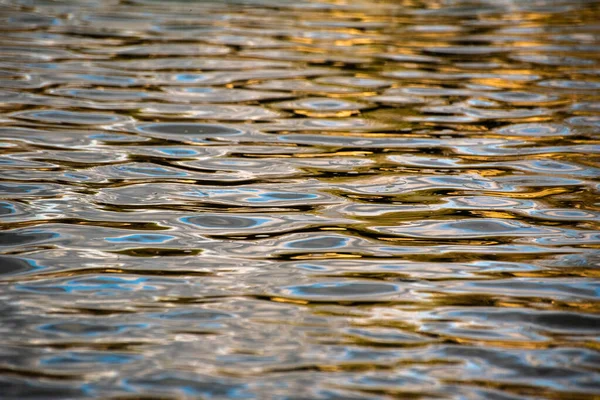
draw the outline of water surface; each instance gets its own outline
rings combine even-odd
[[[8,399],[96,398],[109,399],[249,398],[264,399],[596,399],[600,394],[599,294],[600,190],[600,5],[594,1],[232,0],[228,1],[90,0],[0,0],[0,313],[0,397]]]

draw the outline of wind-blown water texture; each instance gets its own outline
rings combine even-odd
[[[597,399],[600,395],[600,304],[599,300],[600,190],[600,3],[593,1],[225,0],[221,1],[105,0],[1,0],[0,9],[0,399],[173,399],[177,398],[234,399]]]

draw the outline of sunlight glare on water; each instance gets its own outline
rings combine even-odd
[[[600,191],[600,3],[592,0],[221,0],[0,0],[0,399],[498,399],[593,400],[600,396],[599,291]]]

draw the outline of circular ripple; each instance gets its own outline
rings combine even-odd
[[[550,228],[532,226],[518,221],[487,218],[473,219],[450,221],[426,221],[412,222],[401,226],[381,227],[375,227],[374,230],[385,233],[403,236],[422,238],[453,239],[463,239],[492,237],[509,237],[532,236],[554,234],[558,231]]]
[[[174,236],[169,235],[153,234],[133,234],[117,237],[113,237],[105,238],[106,242],[119,243],[129,243],[152,244],[161,244],[173,240]]]
[[[539,137],[564,136],[572,135],[573,134],[567,126],[549,123],[527,123],[525,124],[518,124],[507,126],[496,131],[496,133],[503,135],[516,136]]]
[[[400,291],[399,287],[395,285],[386,283],[351,282],[328,282],[291,286],[285,287],[281,289],[281,294],[288,297],[299,298],[311,301],[319,301],[323,302],[334,301],[362,301],[371,299],[374,297],[388,296]]]
[[[548,80],[538,83],[539,86],[554,88],[562,89],[583,90],[600,90],[600,82],[589,81],[573,80]]]
[[[587,66],[596,64],[594,60],[578,58],[574,57],[562,56],[551,55],[531,54],[524,54],[520,55],[509,56],[513,59],[519,61],[537,64],[559,66]]]
[[[303,239],[286,243],[285,246],[286,248],[297,249],[314,250],[329,249],[342,248],[346,246],[349,242],[349,238],[344,237],[332,236],[319,236],[321,237],[313,238]]]
[[[215,229],[228,229],[226,228],[244,229],[255,228],[269,222],[269,219],[265,218],[246,217],[242,217],[223,215],[201,215],[197,216],[187,217],[181,219],[181,221],[187,224],[198,226],[202,228]]]
[[[600,128],[600,116],[581,116],[577,117],[573,117],[568,119],[567,122],[572,125],[575,126],[588,126],[596,128]]]
[[[203,105],[195,104],[178,104],[148,103],[139,108],[139,115],[144,117],[169,118],[175,118],[179,119],[184,118],[230,121],[259,120],[269,120],[284,116],[282,114],[274,111],[268,110],[262,107],[241,105],[223,105],[207,104]]]
[[[492,99],[508,103],[515,104],[532,104],[552,102],[558,100],[558,96],[527,92],[509,92],[504,92],[490,93],[485,95]]]
[[[154,314],[150,314],[150,317],[155,318],[171,320],[181,320],[193,322],[203,321],[210,320],[217,320],[231,318],[235,316],[228,313],[210,310],[200,309],[198,310],[176,310],[163,313]]]
[[[42,111],[29,111],[11,114],[12,117],[46,123],[54,123],[80,125],[101,125],[112,124],[125,121],[125,117],[120,116],[113,114],[94,113],[86,112],[80,112],[57,110],[44,110]]]
[[[155,123],[153,124],[140,125],[135,128],[140,133],[153,137],[169,139],[174,139],[178,138],[187,139],[205,139],[216,138],[226,136],[233,136],[245,133],[241,130],[228,126],[217,124],[185,123]]]
[[[243,89],[214,88],[212,87],[186,87],[184,88],[165,88],[166,93],[162,97],[169,101],[182,102],[229,103],[238,103],[248,101],[254,101],[285,98],[290,96],[284,93],[260,91]]]
[[[375,88],[382,88],[391,86],[394,81],[372,78],[349,77],[345,76],[333,76],[331,77],[325,77],[316,79],[316,81],[320,83],[337,85],[346,86],[351,86],[369,89]]]
[[[497,47],[487,46],[448,46],[446,47],[428,47],[423,50],[429,53],[448,55],[488,55],[511,51],[510,48]]]
[[[189,56],[202,56],[221,55],[229,53],[230,49],[226,46],[210,45],[203,44],[201,45],[177,44],[170,43],[168,44],[146,44],[139,46],[132,46],[120,48],[113,47],[108,50],[104,48],[89,52],[103,54],[108,51],[122,55],[141,56],[165,56],[169,55],[180,56],[184,55]]]
[[[528,214],[531,216],[542,219],[556,221],[579,221],[596,220],[596,221],[600,219],[600,214],[596,212],[590,211],[571,209],[548,209],[544,210],[533,210]]]
[[[139,100],[151,97],[148,93],[140,91],[117,89],[82,89],[61,88],[50,90],[49,93],[61,96],[88,99],[98,101],[108,101],[131,100]]]
[[[281,109],[293,110],[297,113],[303,114],[336,115],[342,113],[347,116],[347,112],[353,113],[357,113],[361,110],[371,107],[370,105],[354,102],[337,99],[325,98],[304,98],[304,99],[282,102],[273,104],[273,107]]]
[[[534,201],[525,199],[513,199],[504,197],[482,196],[462,196],[458,197],[453,197],[449,202],[452,206],[452,208],[461,209],[498,209],[503,210],[511,208],[518,209],[526,209],[535,207],[536,205]]]

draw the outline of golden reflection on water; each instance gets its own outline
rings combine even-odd
[[[599,396],[598,347],[600,209],[598,201],[600,106],[598,3],[593,1],[444,1],[372,0],[84,1],[8,0],[0,3],[0,277],[1,293],[0,398],[86,398],[463,399],[594,399]]]

